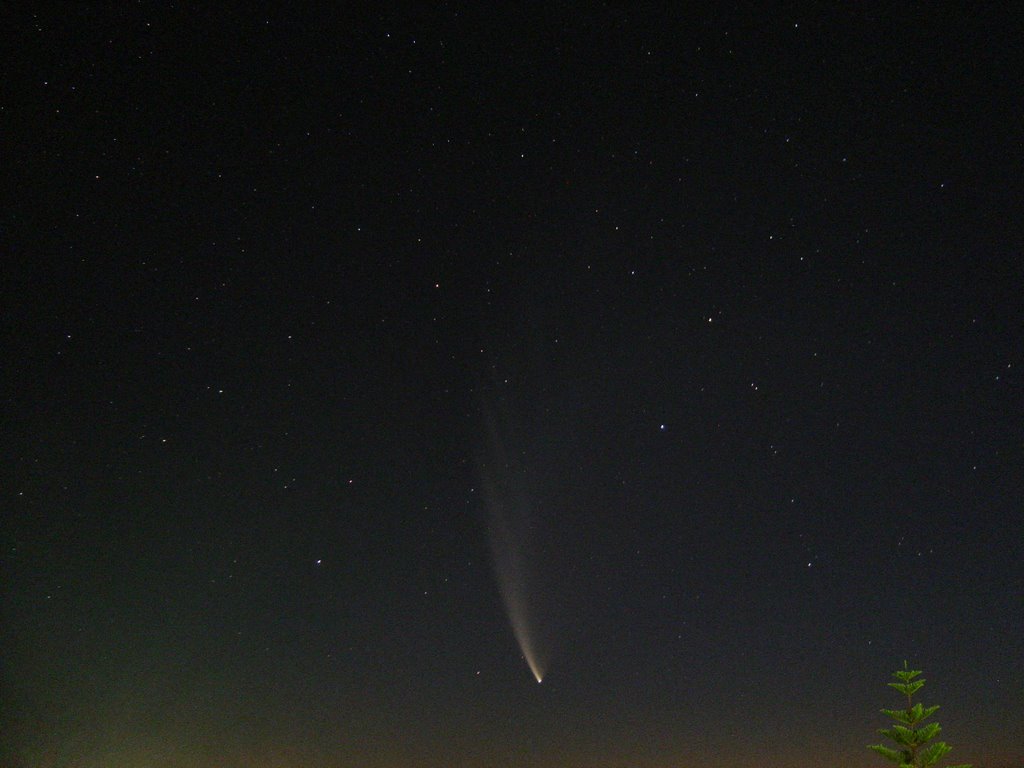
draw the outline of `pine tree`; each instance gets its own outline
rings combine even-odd
[[[917,727],[938,709],[938,705],[924,707],[921,703],[913,704],[912,697],[925,683],[924,679],[915,680],[922,671],[909,670],[905,661],[903,670],[893,673],[898,681],[887,684],[906,696],[907,708],[898,710],[882,709],[881,712],[896,721],[892,728],[880,729],[881,734],[896,743],[898,748],[894,749],[880,744],[867,747],[903,768],[928,768],[933,765],[952,749],[946,742],[939,741],[927,744],[941,732],[940,724],[933,722],[922,727]],[[973,768],[967,763],[946,768]]]

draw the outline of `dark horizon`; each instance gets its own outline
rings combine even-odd
[[[408,12],[191,9],[141,4],[119,8],[50,5],[6,22],[7,64],[0,90],[5,166],[1,220],[4,379],[0,763],[10,766],[548,767],[885,765],[868,750],[899,698],[885,683],[906,658],[929,681],[922,692],[954,750],[940,765],[1024,766],[1024,244],[1020,28],[1009,12],[956,6],[759,13],[752,10],[636,10],[556,4],[534,14],[448,5]]]

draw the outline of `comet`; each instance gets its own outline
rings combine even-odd
[[[546,674],[547,658],[537,619],[538,584],[535,569],[530,566],[534,553],[531,541],[534,536],[531,471],[523,459],[523,450],[509,450],[514,433],[507,419],[499,418],[496,408],[483,407],[487,430],[487,446],[478,463],[487,521],[487,528],[492,562],[501,597],[517,644],[534,679],[540,684]]]
[[[517,643],[527,664],[537,683],[541,683],[545,673],[545,663],[538,647],[538,639],[533,629],[533,621],[529,609],[530,581],[523,550],[525,533],[517,531],[508,510],[492,499],[488,504],[489,531],[492,559],[502,599]]]

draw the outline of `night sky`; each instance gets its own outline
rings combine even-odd
[[[401,768],[625,768],[885,765],[867,749],[900,697],[885,685],[905,658],[924,673],[954,762],[1019,767],[1024,757],[1024,125],[1021,28],[992,5],[862,5],[816,14],[550,3],[546,8],[427,5],[413,11],[191,8],[147,3],[43,6],[5,19],[0,87],[2,372],[0,764],[17,768]]]

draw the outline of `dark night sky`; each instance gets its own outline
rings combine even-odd
[[[1024,128],[1019,25],[985,6],[856,6],[824,16],[792,12],[651,11],[557,3],[543,11],[442,6],[405,13],[199,10],[139,2],[114,11],[73,3],[5,19],[0,91],[2,299],[2,764],[13,766],[491,767],[882,766],[866,748],[898,699],[884,684],[905,658],[923,670],[955,761],[995,768],[1024,760]],[[546,676],[534,681],[504,607],[509,594]]]

